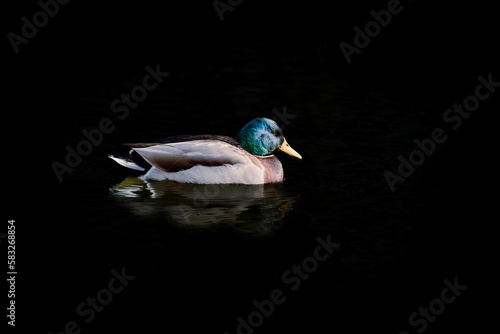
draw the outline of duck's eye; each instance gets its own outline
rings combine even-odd
[[[271,135],[278,136],[278,131],[277,130],[274,130],[270,133],[273,134]]]

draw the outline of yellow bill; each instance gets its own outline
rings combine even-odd
[[[301,155],[297,152],[287,143],[286,138],[283,143],[278,149],[292,156],[297,158],[302,159]]]

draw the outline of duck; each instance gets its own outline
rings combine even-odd
[[[215,135],[185,135],[168,137],[151,143],[124,143],[123,145],[129,148],[128,156],[108,155],[121,166],[146,173],[138,177],[148,181],[158,181],[169,180],[181,183],[210,184],[263,184],[284,182],[284,173],[281,161],[273,154],[277,151],[284,152],[295,158],[302,159],[301,155],[291,147],[283,136],[283,132],[275,121],[267,118],[260,117],[252,120],[243,126],[237,133],[235,138],[227,136]]]

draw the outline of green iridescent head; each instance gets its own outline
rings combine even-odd
[[[236,139],[242,147],[244,149],[253,155],[262,156],[272,155],[275,150],[279,149],[297,158],[302,159],[302,157],[294,150],[289,146],[284,137],[282,131],[276,123],[275,121],[267,118],[256,118],[251,121],[242,127],[236,136]]]

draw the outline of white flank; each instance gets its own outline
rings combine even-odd
[[[169,179],[175,181],[186,183],[211,184],[223,183],[244,184],[264,184],[264,173],[263,166],[259,166],[255,165],[247,153],[239,148],[222,141],[212,140],[197,140],[185,142],[164,144],[143,148],[134,149],[147,161],[154,166],[141,178],[148,180],[162,180]],[[189,169],[183,170],[176,172],[165,172],[155,167],[155,160],[164,155],[167,155],[175,159],[186,160],[195,165]],[[204,166],[203,162],[207,163],[212,162],[216,163],[222,161],[227,161],[227,164],[216,166]],[[196,165],[196,160],[202,161],[199,165]]]

